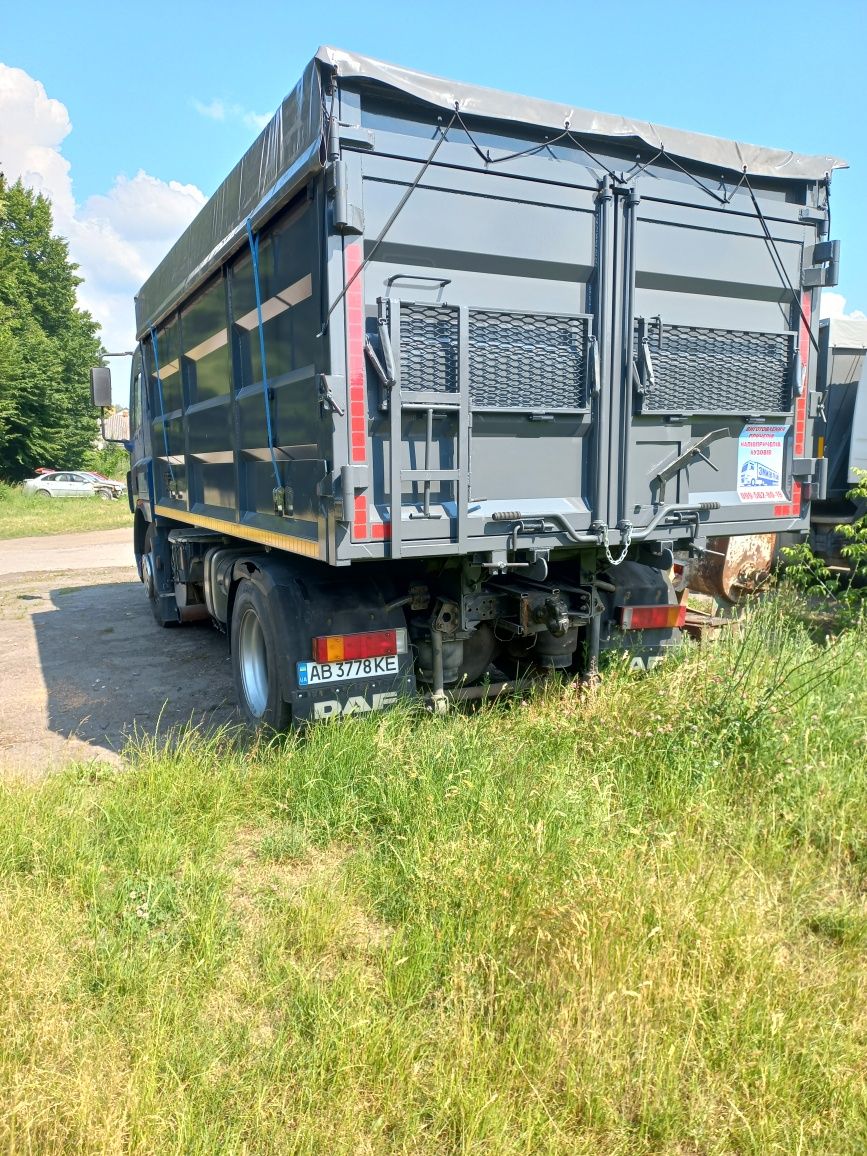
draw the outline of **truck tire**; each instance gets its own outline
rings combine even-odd
[[[246,723],[255,730],[284,731],[290,727],[292,718],[291,707],[284,699],[282,691],[277,634],[266,596],[254,582],[244,580],[239,586],[232,609],[230,643],[233,678],[237,700]]]
[[[179,622],[177,618],[165,618],[158,594],[159,577],[156,568],[158,564],[157,555],[154,549],[154,528],[152,524],[147,527],[141,565],[141,575],[155,621],[162,627],[167,628],[178,626]]]

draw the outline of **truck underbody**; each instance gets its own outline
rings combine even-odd
[[[292,722],[381,709],[409,696],[424,695],[435,708],[457,701],[491,697],[552,671],[575,676],[593,671],[606,651],[627,653],[633,669],[647,670],[679,644],[686,606],[671,582],[672,551],[650,545],[613,567],[591,549],[565,551],[550,560],[542,557],[495,567],[472,558],[362,564],[348,572],[198,528],[147,527],[140,569],[156,620],[165,627],[209,618],[230,636],[237,696],[248,721],[283,729]]]

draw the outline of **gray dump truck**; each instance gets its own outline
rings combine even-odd
[[[136,559],[157,623],[168,626],[206,617],[228,633],[238,700],[249,722],[280,729],[295,721],[380,709],[405,696],[425,695],[433,705],[495,693],[523,671],[587,671],[605,651],[628,651],[634,666],[648,668],[678,643],[685,610],[671,583],[672,552],[708,553],[708,541],[808,530],[810,500],[821,492],[824,465],[811,454],[815,391],[817,293],[836,279],[837,245],[827,237],[829,177],[842,161],[746,145],[440,79],[324,47],[262,133],[141,289],[136,300],[138,346],[132,367],[130,488]],[[109,399],[108,370],[94,374],[94,403]]]

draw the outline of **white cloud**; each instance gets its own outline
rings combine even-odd
[[[192,100],[193,106],[198,113],[206,118],[220,122],[233,121],[239,122],[257,131],[261,131],[271,119],[272,114],[268,113],[261,114],[248,110],[237,104],[224,102],[221,98],[215,98],[208,102],[203,102],[197,99]]]
[[[60,154],[60,146],[72,128],[66,108],[61,102],[49,98],[42,84],[28,76],[23,70],[0,65],[0,168],[13,180],[20,176],[26,185],[52,198],[58,209],[68,213],[72,210],[71,186],[69,176],[69,163]]]
[[[162,180],[140,170],[132,179],[120,174],[105,194],[93,196],[80,205],[75,199],[69,162],[62,156],[61,147],[72,126],[67,109],[60,101],[48,97],[42,84],[23,71],[0,63],[0,167],[9,181],[21,178],[24,184],[45,195],[52,202],[55,231],[69,239],[70,254],[84,280],[78,291],[79,302],[102,326],[102,341],[108,351],[130,349],[135,342],[133,295],[206,200],[204,194],[194,185]]]
[[[198,113],[206,118],[218,121],[224,121],[226,118],[226,107],[223,101],[216,98],[207,103],[202,102],[196,99],[193,102],[193,106]]]
[[[867,314],[860,310],[855,310],[849,313],[846,312],[846,299],[844,295],[824,288],[821,293],[820,312],[820,319],[835,319],[840,318],[867,319]]]

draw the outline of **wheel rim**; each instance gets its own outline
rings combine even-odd
[[[238,632],[239,664],[242,684],[247,704],[254,717],[261,718],[265,712],[268,703],[269,685],[266,650],[264,636],[258,616],[252,608],[246,608]]]
[[[147,551],[143,556],[142,560],[143,564],[143,580],[148,598],[152,600],[156,597],[156,587],[152,551]]]

